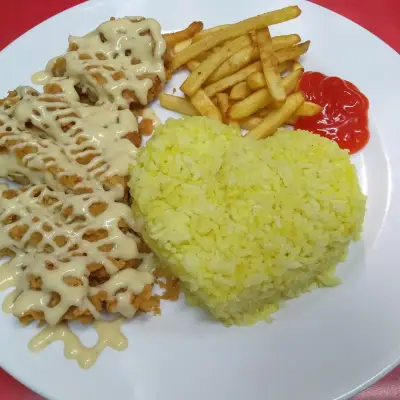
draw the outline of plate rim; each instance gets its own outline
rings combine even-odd
[[[19,36],[2,49],[1,53],[7,52],[19,45],[19,42],[24,40],[36,30],[41,28],[55,18],[75,11],[79,9],[83,10],[109,3],[109,0],[88,0],[61,11],[47,18],[43,21],[36,25]],[[336,400],[344,400],[352,397],[363,391],[384,377],[400,365],[400,350],[397,357],[394,361],[368,380],[347,393],[344,394],[336,398]],[[370,38],[379,42],[379,46],[384,46],[400,58],[400,54],[391,46],[366,28],[354,21],[322,5],[307,1],[308,0],[293,0],[293,4],[302,3],[310,3],[314,7],[320,8],[337,15],[339,17],[346,20],[362,29]],[[4,369],[9,375],[28,388],[38,394],[48,399],[52,398],[43,391],[31,381],[29,382],[24,376],[20,376],[13,368],[0,364],[0,368]],[[124,2],[124,0],[118,0],[114,3]],[[153,0],[154,2],[158,2],[160,0]],[[188,0],[192,1],[196,0]]]

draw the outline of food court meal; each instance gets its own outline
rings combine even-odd
[[[0,102],[0,175],[20,185],[0,187],[1,255],[11,258],[0,267],[0,289],[16,287],[6,298],[2,309],[15,315],[24,324],[34,321],[48,325],[30,344],[37,350],[60,338],[82,367],[90,366],[104,347],[122,348],[121,318],[132,319],[137,312],[160,313],[160,300],[179,298],[179,279],[190,302],[201,306],[226,324],[249,324],[268,317],[286,299],[295,297],[316,285],[333,286],[339,281],[333,276],[336,264],[345,259],[350,242],[360,236],[366,204],[347,151],[338,148],[349,148],[349,142],[338,137],[321,138],[326,121],[338,124],[325,96],[314,96],[299,59],[311,46],[296,34],[273,36],[268,27],[300,16],[300,9],[295,6],[269,12],[238,22],[203,30],[203,22],[194,22],[181,31],[163,34],[157,20],[139,17],[111,18],[83,37],[70,36],[67,52],[50,60],[44,71],[33,74],[32,81],[43,86],[42,91],[26,86],[19,87]],[[66,323],[72,320],[93,324],[99,334],[99,343],[91,351],[80,344]],[[159,98],[161,106],[185,115],[184,119],[172,120],[157,128],[147,147],[142,147],[142,137],[151,134],[158,121],[148,104]],[[356,112],[362,113],[363,138],[353,148],[359,150],[368,142],[368,101],[365,97],[360,107],[336,128],[349,136]],[[184,69],[190,72],[181,86],[182,97],[162,91],[175,72]],[[310,132],[279,130],[285,124],[304,125],[313,117],[320,137]],[[340,81],[358,98],[363,99],[356,86]],[[104,320],[104,312],[117,316],[114,322]],[[109,326],[115,327],[115,341],[110,339]],[[249,131],[243,139],[240,128]],[[107,329],[107,340],[101,336]]]

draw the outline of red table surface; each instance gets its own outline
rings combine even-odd
[[[400,53],[400,0],[309,0],[330,9],[352,20],[372,32]],[[0,49],[2,49],[26,31],[48,18],[66,9],[82,2],[82,0],[15,0],[2,7],[2,22],[0,26]],[[385,400],[400,399],[400,366],[377,383],[354,398],[354,400],[371,400],[376,399]],[[0,398],[6,400],[41,400],[42,398],[31,391],[0,369]]]

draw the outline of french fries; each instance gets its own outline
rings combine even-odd
[[[258,111],[253,115],[264,118],[271,110],[268,108],[264,108]]]
[[[205,60],[213,54],[213,52],[211,51],[207,51],[200,54],[200,55],[193,59],[194,60],[201,62]]]
[[[263,118],[261,117],[256,116],[252,116],[239,121],[238,122],[239,124],[242,129],[251,130],[257,127],[263,120]]]
[[[210,98],[205,92],[204,90],[200,89],[190,98],[191,102],[201,115],[204,116],[221,121],[222,123],[222,115],[219,109],[215,105]]]
[[[280,74],[284,73],[286,71],[291,69],[293,64],[293,62],[292,60],[288,60],[278,64],[277,69]]]
[[[162,92],[159,96],[160,103],[162,107],[178,113],[190,116],[195,116],[200,114],[197,110],[189,101],[184,98],[168,94]]]
[[[300,43],[301,39],[299,35],[295,34],[291,34],[287,35],[283,35],[274,37],[272,37],[272,46],[274,51],[276,51],[285,48],[290,47],[299,43]]]
[[[237,84],[231,89],[229,97],[233,100],[238,101],[236,100],[241,100],[245,98],[252,93],[251,92],[251,91],[247,83],[248,82],[241,82]]]
[[[217,105],[218,107],[221,112],[223,119],[223,120],[226,124],[228,122],[227,113],[230,104],[229,103],[229,97],[227,93],[219,93],[216,95]]]
[[[260,56],[263,72],[265,79],[267,87],[273,99],[276,103],[280,103],[284,101],[286,97],[286,94],[282,82],[280,75],[277,69],[278,62],[273,51],[271,36],[268,28],[264,28],[256,32],[256,38]]]
[[[263,88],[253,93],[249,96],[241,101],[237,102],[230,108],[229,113],[229,117],[236,120],[239,120],[252,115],[259,110],[265,107],[272,102],[272,98],[267,88]]]
[[[235,128],[239,129],[241,128],[239,123],[238,121],[230,120],[228,121],[228,125],[229,125]]]
[[[310,45],[310,41],[306,41],[295,46],[286,48],[276,51],[275,55],[279,63],[286,62],[284,61],[290,60],[294,60],[298,59],[301,55],[305,54],[308,50]]]
[[[272,38],[272,42],[273,50],[275,51],[279,50],[283,48],[289,47],[294,45],[300,43],[301,39],[299,35],[295,34],[291,34],[289,35],[284,35],[276,36]],[[254,43],[257,43],[257,38],[256,31],[253,31],[249,33]]]
[[[297,91],[298,83],[304,71],[298,59],[309,50],[310,41],[301,42],[300,36],[296,34],[283,35],[271,37],[268,26],[298,17],[301,12],[297,5],[259,15],[233,24],[220,25],[204,30],[202,22],[195,22],[182,31],[164,35],[168,45],[167,54],[168,67],[175,71],[183,65],[190,73],[180,88],[187,97],[180,97],[164,93],[160,94],[160,102],[162,106],[176,112],[191,116],[200,115],[215,119],[234,127],[249,130],[248,135],[260,139],[270,136],[283,124],[294,124],[299,116],[313,116],[322,111],[320,106],[306,101],[303,93]]]
[[[212,83],[217,81],[238,71],[249,64],[257,58],[257,53],[255,52],[255,48],[253,45],[245,48],[233,55],[216,69],[210,76],[207,81],[207,83]]]
[[[298,70],[299,69],[303,69],[303,67],[301,63],[297,61],[294,61],[293,65],[292,66],[292,71]]]
[[[199,21],[196,21],[191,23],[188,27],[183,30],[175,32],[164,34],[163,36],[169,47],[171,48],[177,44],[178,43],[190,39],[196,34],[203,30],[203,22]]]
[[[185,40],[176,44],[174,47],[174,53],[177,53],[181,51],[187,47],[191,45],[192,41],[191,37],[190,39]]]
[[[188,69],[192,72],[199,66],[201,62],[196,60],[190,60],[186,65]]]
[[[207,29],[203,30],[195,35],[193,38],[193,42],[196,42],[217,32],[229,26],[229,24],[222,24],[224,25],[220,25]]]
[[[248,76],[246,81],[248,85],[251,90],[255,91],[262,88],[266,86],[266,83],[264,75],[262,72],[254,72]]]
[[[226,60],[241,49],[251,44],[250,36],[246,35],[237,38],[231,42],[226,44],[219,50],[202,62],[184,82],[181,87],[181,89],[186,95],[191,96],[196,92],[207,79],[215,70],[219,66]]]
[[[229,113],[229,117],[236,120],[239,120],[249,116],[261,109],[272,103],[273,99],[268,89],[266,88],[262,88],[249,96],[243,100],[236,103],[230,108]],[[282,80],[282,83],[286,94],[290,94],[295,88],[300,78],[303,73],[303,70],[298,70],[293,72]]]
[[[322,111],[322,107],[319,105],[311,102],[305,101],[300,107],[287,121],[288,124],[295,124],[298,118],[298,117],[305,116],[313,116],[318,114]]]
[[[282,9],[265,13],[228,26],[220,30],[215,33],[196,42],[179,53],[172,58],[172,69],[176,69],[183,65],[188,61],[196,57],[200,54],[228,40],[244,35],[251,31],[261,29],[268,26],[293,19],[300,15],[301,11],[298,6],[291,6]]]
[[[215,95],[216,93],[221,92],[231,87],[240,82],[244,81],[250,74],[254,72],[261,71],[262,68],[260,60],[242,69],[237,72],[222,79],[209,85],[204,89],[207,95],[211,97]]]
[[[311,102],[305,101],[286,122],[287,124],[294,125],[296,122],[298,117],[303,116],[314,116],[322,111],[322,107],[316,104]],[[239,121],[240,125],[242,129],[251,130],[261,123],[266,116],[271,113],[272,109],[264,108],[253,115]]]
[[[323,108],[319,105],[311,102],[305,101],[301,106],[296,112],[294,115],[297,116],[313,116],[321,112]]]
[[[228,117],[227,112],[229,108],[230,104],[229,97],[227,93],[219,93],[216,95],[216,99],[217,105],[222,115],[224,123],[225,123],[233,127],[240,129],[240,125],[238,121],[230,120]]]
[[[304,94],[301,92],[296,92],[287,97],[285,102],[282,107],[276,110],[271,111],[256,127],[248,132],[247,135],[254,137],[258,139],[262,139],[267,137],[273,135],[279,127],[283,125],[290,117],[290,116],[296,112],[305,101]]]
[[[264,75],[262,72],[255,72],[253,73],[247,77],[247,83],[250,88],[250,89],[254,91],[262,88],[266,86],[266,83]],[[279,73],[281,73],[291,68],[292,66],[292,61],[285,61],[284,63],[278,64],[277,69]]]
[[[251,45],[241,50],[232,56],[218,67],[208,79],[206,83],[212,83],[236,72],[251,63],[251,62],[259,60],[259,52],[257,46]],[[291,46],[299,42],[301,38],[297,35],[294,34],[288,35],[277,36],[272,38],[272,43],[274,51]],[[286,69],[291,65],[283,63],[279,65],[284,65]],[[280,71],[281,72],[280,66],[278,67]],[[286,61],[288,64],[290,61]]]

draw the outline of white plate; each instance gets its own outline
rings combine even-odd
[[[82,35],[111,16],[142,15],[157,18],[165,30],[180,29],[192,20],[204,20],[207,26],[236,21],[289,4],[300,3],[303,13],[299,19],[272,27],[273,34],[296,33],[313,42],[304,60],[305,69],[319,71],[347,79],[357,85],[370,99],[371,141],[362,153],[352,158],[357,166],[364,191],[368,193],[368,208],[362,242],[352,247],[348,261],[339,267],[339,274],[345,282],[337,288],[316,290],[288,303],[271,324],[260,323],[252,327],[225,328],[197,309],[188,308],[183,302],[165,305],[161,318],[141,317],[124,325],[123,330],[129,339],[129,349],[121,353],[107,349],[93,368],[87,371],[81,370],[74,361],[64,360],[61,343],[56,343],[37,356],[27,351],[27,343],[36,331],[34,327],[22,328],[14,318],[0,312],[0,365],[24,383],[48,398],[61,400],[82,399],[182,400],[241,400],[248,397],[253,400],[307,399],[312,400],[347,398],[376,380],[398,363],[400,354],[400,269],[397,252],[400,221],[400,153],[398,104],[400,89],[400,80],[393,74],[400,69],[400,58],[397,53],[364,29],[332,12],[311,3],[273,0],[265,1],[198,0],[115,1],[88,2],[58,15],[30,31],[13,43],[0,54],[0,94],[21,84],[29,84],[30,75],[44,67],[46,61],[66,48],[68,34]],[[93,343],[95,336],[89,329],[81,332],[86,344]],[[178,87],[181,76],[169,83],[168,88]],[[160,110],[159,114],[164,120],[170,113]]]

